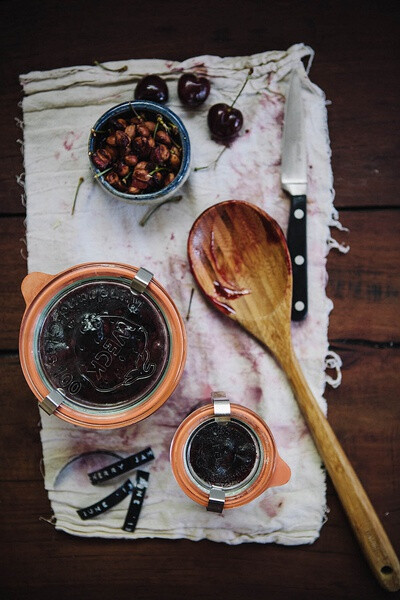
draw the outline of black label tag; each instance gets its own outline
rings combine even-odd
[[[134,486],[129,479],[125,481],[126,482],[111,494],[94,504],[85,508],[76,511],[82,520],[87,520],[95,517],[114,507],[130,494],[134,490]]]
[[[138,470],[137,472],[135,485],[128,510],[123,527],[121,528],[125,531],[132,532],[135,530],[141,510],[147,487],[148,487],[149,474],[150,473]]]
[[[155,458],[151,448],[148,447],[143,450],[126,458],[113,463],[106,467],[90,473],[88,475],[92,484],[95,485],[107,481],[138,467],[154,459]]]

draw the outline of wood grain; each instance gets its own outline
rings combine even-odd
[[[400,211],[393,210],[359,210],[350,213],[346,211],[341,214],[341,222],[351,230],[347,235],[333,230],[332,236],[350,245],[350,252],[345,255],[339,255],[336,250],[331,252],[328,259],[329,280],[327,294],[333,300],[335,308],[332,314],[330,325],[330,337],[337,338],[367,339],[377,342],[398,342],[400,338],[400,320],[398,314],[398,309],[400,294],[400,270],[394,266],[398,263],[400,251]],[[390,333],[386,325],[390,321]]]
[[[0,350],[17,350],[20,323],[25,306],[20,289],[21,282],[27,271],[25,233],[24,219],[20,217],[0,218],[1,235],[0,240],[0,270],[2,274],[0,282],[0,305],[1,323]]]
[[[148,599],[229,597],[234,600],[245,597],[290,600],[383,599],[391,596],[379,588],[358,548],[329,480],[327,498],[330,513],[318,540],[310,546],[288,547],[248,544],[235,547],[203,541],[196,544],[186,540],[144,540],[133,543],[74,538],[58,531],[38,517],[51,514],[39,466],[41,451],[38,426],[38,410],[19,369],[16,350],[23,302],[18,289],[27,267],[20,253],[24,234],[24,209],[16,176],[23,171],[23,159],[17,139],[22,137],[14,118],[21,118],[19,73],[129,58],[158,57],[180,60],[203,53],[230,56],[286,48],[301,40],[316,50],[310,78],[324,90],[329,101],[328,114],[337,209],[350,234],[333,231],[334,237],[352,245],[348,256],[332,251],[328,258],[328,295],[334,302],[329,331],[331,346],[343,359],[341,387],[325,392],[329,403],[329,419],[398,552],[400,539],[399,482],[400,416],[398,398],[400,364],[398,303],[399,293],[399,222],[398,163],[399,102],[397,45],[399,6],[396,0],[327,0],[322,4],[316,0],[248,1],[245,5],[226,1],[189,3],[179,0],[167,4],[161,0],[139,5],[122,0],[110,12],[109,3],[99,0],[95,6],[88,0],[68,3],[68,9],[48,0],[38,3],[4,0],[0,4],[1,71],[0,110],[2,133],[0,148],[0,259],[1,263],[0,298],[1,317],[0,348],[3,418],[0,423],[1,489],[0,536],[0,590],[5,600],[29,598],[114,598],[125,594]]]
[[[299,41],[306,43],[316,51],[311,73],[312,80],[324,90],[331,104],[328,108],[331,143],[334,148],[333,161],[337,206],[399,206],[397,167],[400,157],[397,134],[399,123],[396,52],[398,5],[394,0],[387,0],[383,3],[378,0],[325,1],[323,11],[315,0],[305,3],[294,0],[275,1],[264,4],[253,0],[248,3],[244,26],[241,6],[223,0],[216,3],[204,1],[189,7],[184,0],[173,0],[173,18],[164,19],[165,6],[162,0],[140,6],[142,23],[152,23],[153,36],[144,31],[136,32],[134,44],[120,35],[102,35],[102,32],[125,30],[130,22],[133,29],[136,17],[127,17],[131,12],[129,2],[121,0],[118,11],[110,19],[109,10],[102,10],[100,1],[97,10],[86,0],[61,15],[59,7],[47,0],[38,7],[27,9],[22,0],[8,1],[0,4],[3,69],[2,75],[4,91],[0,96],[0,118],[5,127],[0,148],[2,197],[0,212],[22,213],[21,190],[14,178],[23,171],[23,159],[16,139],[21,138],[21,132],[13,118],[23,118],[18,104],[22,96],[17,75],[34,70],[40,70],[130,58],[158,57],[179,60],[202,54],[228,56],[233,54],[244,55],[271,49],[282,50]]]

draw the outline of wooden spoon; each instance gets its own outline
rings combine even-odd
[[[317,448],[340,498],[357,538],[374,573],[382,586],[389,591],[400,590],[400,564],[378,517],[346,455],[308,386],[293,350],[291,338],[291,319],[292,277],[290,257],[284,236],[278,224],[262,210],[247,202],[231,200],[213,206],[201,214],[192,226],[188,241],[188,252],[191,269],[200,288],[217,309],[236,321],[269,349],[286,372],[299,406],[312,435]]]

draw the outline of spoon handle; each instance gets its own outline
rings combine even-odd
[[[398,559],[385,531],[361,483],[326,418],[321,410],[306,381],[292,349],[287,358],[285,369],[298,403],[318,450],[337,492],[351,525],[369,564],[380,584],[388,591],[396,591],[400,589],[400,567]]]

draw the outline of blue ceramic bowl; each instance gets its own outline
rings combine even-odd
[[[182,153],[181,166],[173,181],[165,187],[150,193],[134,194],[125,193],[116,189],[108,183],[103,175],[96,177],[96,180],[105,191],[114,197],[134,205],[157,204],[175,195],[185,182],[189,175],[191,154],[190,142],[188,133],[182,121],[175,113],[165,106],[149,101],[133,101],[129,102],[125,102],[115,106],[104,113],[95,123],[90,133],[88,147],[89,159],[94,175],[98,175],[102,171],[91,161],[91,156],[97,148],[99,138],[95,131],[102,131],[106,126],[109,119],[121,117],[132,116],[133,111],[159,114],[178,128]]]

